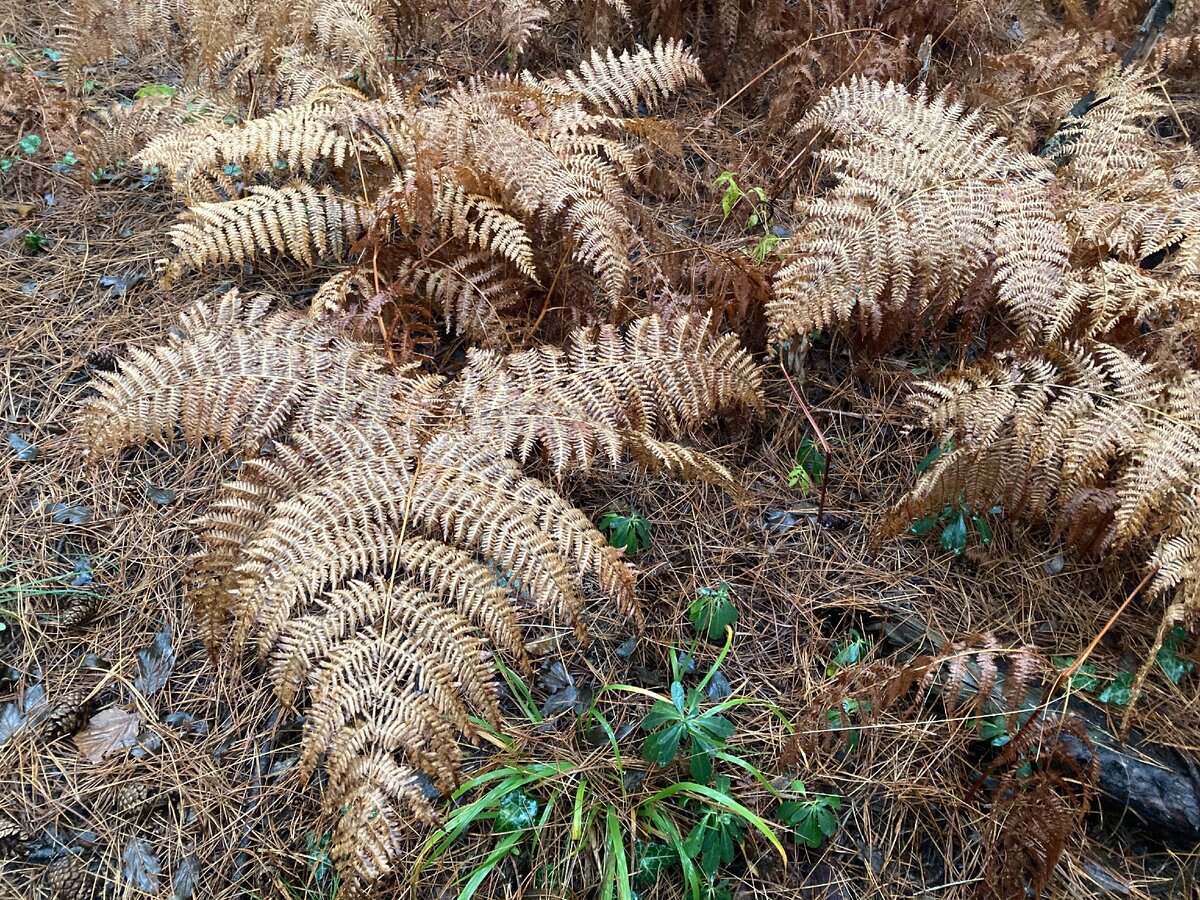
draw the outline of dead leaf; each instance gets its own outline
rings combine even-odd
[[[176,656],[170,630],[165,629],[156,635],[153,643],[148,647],[137,651],[139,673],[134,683],[135,690],[148,697],[154,694],[166,684],[174,665]]]
[[[107,755],[134,746],[137,742],[141,721],[140,714],[115,707],[110,707],[94,715],[88,723],[74,735],[74,742],[79,753],[96,765]]]

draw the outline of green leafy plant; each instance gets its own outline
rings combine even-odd
[[[643,747],[643,757],[661,767],[671,764],[681,751],[689,757],[692,780],[705,784],[713,778],[712,757],[719,751],[723,750],[734,729],[732,722],[717,713],[723,705],[707,710],[701,710],[703,695],[699,689],[686,689],[678,680],[671,684],[671,700],[657,700],[641,726],[648,734]]]
[[[542,843],[570,838],[568,853],[589,853],[602,848],[602,879],[596,896],[601,900],[635,900],[638,891],[678,868],[688,900],[712,900],[729,897],[728,882],[716,880],[721,867],[732,862],[748,828],[758,830],[785,860],[787,854],[772,825],[735,798],[730,778],[719,774],[711,784],[676,780],[657,790],[651,785],[656,771],[629,781],[617,731],[594,703],[575,724],[578,733],[602,732],[612,751],[598,759],[592,751],[578,761],[505,765],[472,779],[455,792],[445,824],[429,837],[411,874],[413,884],[428,865],[445,854],[471,827],[490,827],[496,841],[482,862],[461,877],[457,900],[470,900],[503,859],[536,851]],[[728,729],[717,726],[718,757],[745,771],[770,790],[768,779],[750,762],[725,751]],[[542,890],[560,891],[562,886],[555,873],[561,866],[533,863],[536,882]],[[520,708],[535,722],[542,721],[527,687],[513,692]],[[664,702],[677,712],[674,703],[643,688],[611,684],[598,692],[622,691]],[[564,815],[569,808],[570,828],[546,828],[556,809]],[[647,784],[643,797],[628,797],[633,785]],[[511,747],[507,739],[478,722],[499,743]],[[541,848],[544,853],[562,854],[562,844]],[[612,796],[627,796],[629,807],[619,807]],[[744,701],[730,700],[714,712]],[[520,679],[514,672],[510,686]]]
[[[705,810],[683,844],[685,850],[711,882],[715,877],[719,867],[731,863],[735,855],[735,848],[743,842],[744,820],[724,806],[709,805]],[[725,776],[717,776],[714,789],[726,796],[730,796],[730,779]]]
[[[788,475],[788,487],[799,489],[803,495],[807,495],[814,487],[820,485],[826,474],[826,458],[819,445],[807,434],[801,441],[795,457],[796,464]]]
[[[20,138],[18,142],[18,146],[22,153],[28,156],[33,156],[41,146],[42,142],[42,138],[36,133],[29,133]]]
[[[985,515],[971,512],[964,504],[947,505],[940,513],[929,515],[913,523],[909,530],[915,535],[924,535],[940,528],[939,545],[944,549],[960,556],[966,549],[972,532],[976,535],[981,546],[989,546],[995,536]],[[1002,511],[997,505],[987,512],[992,515],[997,515]]]
[[[1187,636],[1186,630],[1181,626],[1174,626],[1164,637],[1162,645],[1156,656],[1158,666],[1173,684],[1179,685],[1185,676],[1191,673],[1195,667],[1194,662],[1179,655],[1179,651],[1183,646]]]
[[[38,252],[44,249],[49,240],[45,234],[35,231],[30,231],[25,233],[23,240],[25,248],[31,252]]]
[[[838,649],[835,655],[826,668],[827,677],[831,677],[841,670],[861,663],[866,657],[871,649],[868,641],[855,629],[850,629],[848,637],[836,645]]]
[[[814,850],[837,832],[837,813],[842,809],[840,797],[829,794],[816,794],[808,796],[802,781],[796,780],[791,787],[791,791],[804,795],[800,799],[785,801],[781,803],[776,815],[778,820],[791,828],[799,842]]]
[[[177,90],[175,86],[168,84],[150,84],[142,87],[137,90],[134,95],[134,99],[140,99],[150,97],[170,97],[174,96]]]
[[[1128,706],[1132,699],[1132,688],[1137,676],[1132,672],[1121,672],[1114,679],[1098,696],[1098,700],[1102,703],[1119,706]]]
[[[631,509],[628,514],[612,511],[604,514],[600,519],[599,527],[613,546],[624,550],[628,555],[633,555],[649,547],[650,541],[650,524],[637,510]]]
[[[727,220],[738,203],[749,204],[751,210],[746,225],[748,230],[761,232],[758,243],[747,252],[756,262],[761,263],[783,240],[775,231],[772,224],[773,215],[769,196],[763,188],[755,186],[744,189],[739,186],[733,173],[727,170],[720,174],[714,182],[713,188],[723,191],[721,201],[723,219]]]
[[[688,618],[699,634],[713,641],[725,638],[727,627],[731,626],[738,620],[738,610],[730,598],[728,583],[720,582],[716,587],[699,587],[696,597],[689,606]]]

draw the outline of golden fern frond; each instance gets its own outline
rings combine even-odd
[[[1200,616],[1200,497],[1194,493],[1181,501],[1184,511],[1171,526],[1165,537],[1157,546],[1149,562],[1156,572],[1149,588],[1152,593],[1159,596],[1171,595],[1171,602],[1164,616],[1164,624],[1167,629],[1181,622],[1191,628]]]
[[[481,491],[487,486],[516,500],[535,513],[538,529],[549,537],[563,558],[575,560],[580,570],[593,572],[604,594],[613,598],[621,615],[638,620],[641,614],[634,592],[634,580],[620,553],[608,544],[586,516],[541,482],[525,476],[510,459],[498,456],[489,444],[463,434],[451,432],[438,436],[422,450],[423,471],[418,474],[418,483],[425,474],[425,466],[441,465],[449,470],[434,477],[439,480],[447,477],[459,482],[476,483]]]
[[[1172,363],[1145,363],[1118,348],[1093,341],[1051,349],[1044,357],[1004,356],[973,371],[922,387],[913,398],[929,427],[954,449],[940,457],[894,510],[884,530],[899,535],[914,520],[962,505],[977,511],[999,504],[1007,515],[1049,517],[1067,542],[1082,552],[1111,554],[1140,545],[1154,545],[1150,564],[1159,568],[1151,587],[1157,592],[1176,591],[1175,608],[1195,614],[1195,544],[1184,527],[1195,518],[1196,484],[1200,482],[1200,374]]]
[[[97,453],[173,433],[179,423],[186,438],[252,445],[266,436],[278,438],[273,455],[245,461],[200,522],[203,547],[188,591],[212,648],[220,645],[232,617],[231,651],[251,640],[266,663],[280,703],[306,705],[300,769],[307,776],[324,759],[326,808],[336,820],[337,857],[346,875],[365,883],[391,870],[406,809],[420,818],[434,818],[425,789],[453,790],[462,775],[458,736],[471,733],[471,715],[498,722],[500,711],[488,644],[529,668],[517,610],[532,607],[585,638],[584,598],[601,597],[630,619],[641,621],[632,572],[586,517],[549,486],[524,474],[508,453],[546,447],[562,468],[583,468],[597,453],[654,456],[687,471],[715,473],[717,463],[661,440],[732,407],[761,404],[760,373],[733,339],[716,337],[698,320],[636,322],[623,334],[612,328],[580,332],[565,352],[538,351],[470,360],[460,380],[448,383],[389,368],[380,356],[346,339],[337,329],[294,313],[269,312],[264,298],[247,301],[231,291],[215,308],[200,304],[184,316],[179,334],[155,354],[143,353],[102,384],[80,423],[85,443]],[[533,416],[541,383],[544,396],[576,416],[550,426]],[[505,396],[514,398],[525,437],[503,420]]]
[[[372,883],[391,873],[393,860],[400,855],[406,834],[404,809],[410,809],[418,818],[431,824],[437,821],[437,816],[424,793],[418,774],[408,766],[398,766],[391,755],[376,750],[371,756],[353,756],[345,768],[337,770],[337,779],[326,788],[325,805],[328,815],[337,816],[331,842],[331,857],[341,872],[350,872],[362,883]]]
[[[714,337],[708,330],[708,320],[684,318],[668,324],[652,316],[635,322],[622,333],[611,326],[577,332],[564,350],[542,349],[504,356],[485,351],[474,351],[456,385],[456,400],[470,432],[522,460],[535,456],[545,456],[556,472],[588,467],[597,455],[618,462],[630,433],[652,436],[685,432],[721,411],[739,407],[761,407],[761,379],[753,362],[732,336]]]
[[[434,313],[441,316],[448,329],[486,343],[499,342],[508,330],[503,313],[518,307],[523,301],[522,289],[525,283],[514,276],[510,266],[486,253],[468,251],[464,253],[442,253],[433,258],[407,261],[397,266],[397,278],[410,280],[415,290],[426,298]]]
[[[435,222],[447,233],[462,241],[475,250],[487,252],[506,260],[531,281],[538,284],[531,239],[523,223],[506,212],[502,206],[483,197],[470,194],[455,180],[434,177],[432,214]]]
[[[1171,111],[1152,72],[1134,69],[1110,74],[1095,89],[1096,100],[1082,116],[1067,121],[1060,130],[1056,151],[1064,167],[1061,178],[1068,190],[1065,203],[1068,218],[1078,233],[1077,243],[1093,245],[1097,263],[1112,256],[1135,265],[1157,254],[1169,256],[1171,271],[1184,278],[1200,274],[1200,164],[1191,150],[1175,148],[1156,134],[1157,123],[1171,117]]]
[[[345,72],[360,68],[376,82],[383,81],[387,53],[394,43],[390,35],[388,26],[389,10],[388,4],[372,0],[322,0],[312,8],[312,30],[317,46],[331,58],[341,63]]]
[[[400,373],[388,371],[385,359],[333,332],[314,329],[302,315],[287,313],[264,314],[270,301],[263,297],[245,298],[234,289],[223,296],[214,312],[201,304],[184,317],[183,331],[153,353],[134,349],[119,373],[105,373],[98,379],[98,395],[88,401],[76,429],[87,451],[96,455],[151,441],[172,444],[178,424],[189,444],[215,438],[227,447],[256,445],[291,428],[309,428],[322,421],[346,421],[385,412],[397,425],[437,414],[437,386],[432,380],[413,377],[413,369]],[[423,414],[408,402],[427,405]]]
[[[178,252],[164,271],[164,284],[169,285],[189,269],[201,270],[214,266],[240,265],[260,258],[275,255],[292,257],[311,267],[320,261],[340,261],[346,259],[351,243],[364,232],[362,204],[327,189],[319,190],[303,183],[278,188],[263,186],[250,188],[247,196],[236,200],[199,203],[189,207],[180,222],[171,228],[171,239]]]
[[[1074,176],[1098,185],[1153,166],[1156,162],[1154,149],[1147,137],[1148,125],[1168,113],[1167,102],[1151,85],[1152,74],[1148,70],[1136,69],[1122,70],[1113,68],[1103,77],[1095,92],[1095,98],[1082,117],[1068,119],[1059,130],[1058,138],[1062,155],[1071,163]]]
[[[291,619],[281,633],[271,653],[270,676],[282,705],[289,706],[298,692],[307,686],[307,676],[315,664],[331,655],[336,648],[365,628],[376,627],[386,631],[396,630],[445,661],[456,676],[460,690],[470,704],[492,722],[499,722],[500,715],[488,654],[472,623],[458,613],[411,585],[376,580],[371,583],[352,581],[347,586],[322,597],[314,614]]]
[[[998,256],[995,279],[1000,303],[1031,336],[1040,337],[1053,299],[1066,287],[1057,265],[1066,257],[1065,235],[1048,203],[1034,202],[1049,173],[1044,161],[1010,147],[985,126],[978,111],[968,113],[946,96],[914,96],[897,84],[883,85],[859,79],[829,92],[797,127],[798,131],[816,130],[831,137],[834,145],[819,151],[819,158],[838,177],[835,188],[806,204],[807,224],[783,246],[786,262],[776,279],[777,298],[768,305],[768,318],[775,341],[831,327],[852,328],[867,343],[894,343],[932,318],[935,325],[947,319],[975,278],[986,270],[993,248]]]
[[[495,29],[499,40],[515,58],[521,54],[532,36],[540,30],[545,22],[550,18],[551,12],[538,0],[497,0]]]
[[[283,108],[227,129],[205,124],[186,131],[168,131],[150,142],[133,160],[145,167],[159,167],[166,172],[174,188],[189,197],[216,196],[235,197],[239,181],[248,183],[257,175],[277,176],[283,174],[312,178],[321,166],[341,169],[354,148],[374,135],[368,130],[358,129],[353,135],[346,123],[347,118],[367,113],[368,100],[352,88],[336,85],[322,89],[308,102]],[[388,159],[379,150],[376,139],[369,148],[376,158]],[[357,131],[366,131],[360,139]]]
[[[661,102],[691,83],[704,83],[698,60],[679,41],[669,40],[664,43],[660,37],[653,48],[637,47],[632,54],[627,50],[618,57],[609,48],[604,56],[595,50],[580,64],[578,72],[571,71],[564,75],[561,83],[571,91],[581,95],[596,106],[619,115],[636,114],[640,100],[650,110],[656,109]],[[549,87],[555,87],[555,81],[549,81]]]

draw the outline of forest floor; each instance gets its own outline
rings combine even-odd
[[[295,777],[297,725],[277,716],[264,683],[221,676],[196,638],[181,586],[193,545],[189,527],[231,465],[215,451],[149,452],[87,467],[70,453],[68,431],[95,371],[105,370],[114,351],[157,344],[181,311],[212,288],[197,278],[164,293],[154,273],[177,207],[152,177],[82,172],[80,127],[89,103],[67,98],[44,27],[10,31],[0,74],[0,156],[35,133],[41,146],[0,178],[0,474],[0,897],[50,897],[53,870],[64,855],[86,855],[122,896],[331,897],[314,788]],[[687,610],[701,591],[725,584],[738,613],[730,648],[720,663],[722,692],[757,702],[736,709],[736,745],[777,788],[800,776],[810,792],[838,798],[837,829],[816,847],[790,843],[786,864],[753,832],[726,876],[736,897],[945,898],[974,895],[1000,828],[1039,828],[1038,818],[1005,822],[1003,797],[971,786],[986,773],[1011,727],[953,710],[935,697],[885,711],[860,728],[840,727],[835,713],[850,694],[840,670],[865,663],[896,670],[958,638],[977,649],[989,634],[1000,657],[1026,647],[1062,668],[1104,633],[1068,702],[1114,733],[1126,724],[1139,741],[1200,758],[1200,680],[1151,674],[1133,711],[1098,696],[1140,665],[1154,642],[1159,613],[1134,604],[1107,634],[1104,627],[1138,574],[1063,558],[1048,532],[1021,525],[999,528],[994,541],[957,556],[914,536],[881,545],[873,528],[904,489],[928,446],[902,437],[910,418],[897,398],[912,375],[912,359],[886,360],[868,376],[842,347],[814,347],[801,382],[793,387],[774,364],[768,382],[774,411],[768,420],[712,431],[707,440],[749,488],[744,499],[639,474],[566,485],[569,497],[591,515],[632,506],[650,523],[650,544],[635,557],[649,624],[635,642],[618,633],[547,657],[531,687],[534,704],[623,682],[661,693],[669,688],[671,660],[691,649],[698,673],[707,672],[722,651],[721,642],[698,641]],[[1099,800],[1070,835],[1048,890],[1051,896],[1074,897],[1196,897],[1200,853],[1143,827],[1117,805]],[[512,746],[603,766],[564,737],[575,730],[572,706],[542,722],[525,722],[510,701]],[[439,897],[489,852],[482,835],[425,869],[415,895]],[[825,491],[788,486],[811,415],[828,443]],[[513,857],[485,881],[479,896],[538,896],[531,862]],[[26,719],[57,708],[71,721],[36,740],[20,737]],[[771,790],[746,775],[737,786],[739,800],[758,812],[771,807]],[[635,724],[646,706],[632,693],[611,706],[610,715]],[[505,753],[488,751],[477,766],[499,766]]]

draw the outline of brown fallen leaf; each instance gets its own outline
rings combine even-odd
[[[78,752],[94,764],[99,763],[104,757],[114,752],[134,746],[137,742],[141,721],[140,714],[116,707],[110,707],[94,715],[86,725],[75,734],[73,739]]]

